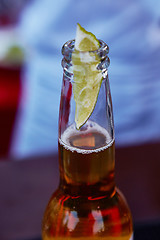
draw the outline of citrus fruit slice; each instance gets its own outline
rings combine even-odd
[[[86,31],[78,22],[77,27],[75,42],[75,49],[79,51],[92,51],[96,50],[100,47],[100,43],[99,42],[96,38],[96,37],[93,33]]]
[[[99,64],[100,60],[99,56],[97,54],[96,50],[100,47],[100,43],[92,33],[87,31],[78,24],[77,23],[77,28],[75,42],[75,48],[72,54],[73,75],[73,89],[74,99],[76,103],[75,120],[76,124],[76,128],[79,129],[84,125],[92,113],[95,107],[102,80],[102,75],[101,71],[97,69],[97,65]]]

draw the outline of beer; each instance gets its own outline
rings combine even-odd
[[[74,191],[78,192],[79,191],[85,193],[92,190],[94,194],[107,186],[108,190],[112,191],[114,186],[114,166],[115,162],[114,155],[114,140],[112,140],[106,130],[95,123],[90,121],[79,131],[77,131],[74,125],[70,126],[63,134],[61,139],[59,139],[60,173],[64,181],[66,188],[70,189],[69,185],[72,185],[72,191],[74,185]]]
[[[77,131],[74,125],[68,127],[59,140],[59,155],[60,177],[60,185],[59,189],[52,197],[46,210],[43,229],[43,240],[60,239],[92,239],[97,239],[101,238],[105,240],[129,240],[132,234],[132,226],[130,212],[124,199],[120,191],[115,188],[114,175],[114,167],[115,163],[114,154],[114,142],[110,137],[106,130],[95,123],[89,121],[81,131]]]

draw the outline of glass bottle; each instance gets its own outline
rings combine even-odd
[[[62,61],[63,73],[63,81],[62,85],[59,118],[59,137],[58,141],[59,147],[59,162],[60,180],[58,189],[53,194],[48,204],[44,215],[42,227],[42,240],[63,239],[77,239],[96,240],[100,239],[109,240],[129,240],[133,239],[132,217],[128,206],[124,197],[115,184],[115,154],[114,131],[113,115],[111,98],[108,75],[109,59],[107,55],[109,51],[108,47],[104,42],[100,40],[100,47],[96,52],[100,59],[97,69],[101,70],[103,78],[97,101],[94,109],[88,121],[77,131],[74,118],[75,116],[75,103],[72,88],[74,83],[73,79],[72,64],[72,53],[74,50],[74,39],[64,44],[62,51],[63,57]]]

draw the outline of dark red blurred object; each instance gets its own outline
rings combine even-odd
[[[0,157],[5,156],[7,156],[9,151],[12,133],[16,115],[19,101],[21,92],[21,88],[20,79],[22,67],[21,66],[11,67],[4,67],[0,66]]]
[[[20,15],[25,6],[30,2],[32,1],[30,0],[0,0],[0,27],[2,27],[10,25],[16,25],[19,20]]]

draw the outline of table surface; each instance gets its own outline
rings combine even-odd
[[[26,159],[22,159],[18,161],[11,159],[7,159],[0,161],[0,187],[1,191],[0,198],[0,240],[14,240],[31,239],[41,235],[41,221],[45,207],[52,193],[58,185],[59,180],[58,159],[57,153],[49,156],[44,156]],[[154,143],[145,145],[122,148],[116,148],[116,182],[118,186],[122,191],[127,199],[132,212],[134,223],[143,223],[143,226],[146,226],[146,222],[159,221],[160,219],[160,178],[159,174],[160,164],[160,143]],[[147,240],[151,238],[144,238],[144,240]],[[135,239],[137,240],[140,238],[136,237]]]

